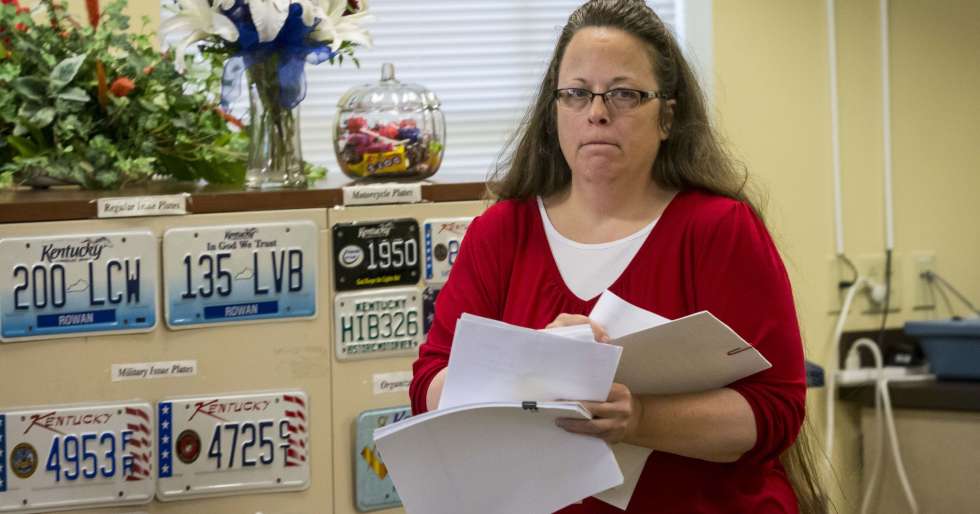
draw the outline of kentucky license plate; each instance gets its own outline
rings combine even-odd
[[[422,339],[422,295],[416,287],[401,287],[362,292],[339,293],[334,298],[336,357],[341,360],[378,357],[390,357],[415,354]]]
[[[159,402],[157,407],[159,471],[157,483],[157,498],[164,501],[232,494],[302,490],[310,484],[308,399],[304,392],[296,390],[261,393],[206,396],[174,399]]]
[[[119,402],[114,403],[80,406],[56,406],[27,410],[0,412],[0,512],[36,512],[104,506],[118,506],[144,504],[152,500],[154,489],[154,475],[152,467],[152,408],[148,402]]]
[[[411,219],[399,219],[377,222],[338,224],[333,227],[333,239],[335,290],[342,291],[391,286],[417,284],[420,275],[419,244],[419,233],[417,220]]]
[[[458,254],[461,242],[473,217],[461,217],[459,218],[425,220],[423,225],[425,257],[425,280],[427,284],[442,284],[447,280],[452,266]]]
[[[163,241],[164,275],[167,325],[173,328],[192,328],[197,326],[235,322],[289,318],[312,318],[316,313],[318,231],[312,222],[300,221],[270,224],[177,228],[166,231]]]
[[[409,406],[401,406],[365,411],[358,416],[356,423],[356,435],[354,451],[355,471],[355,501],[358,511],[365,512],[401,506],[401,501],[373,440],[374,429],[406,419],[412,414]]]
[[[158,247],[155,238],[149,230],[82,235],[11,238],[0,241],[0,313],[0,339],[7,341],[70,336],[76,334],[135,332],[152,330],[156,323],[156,278]]]

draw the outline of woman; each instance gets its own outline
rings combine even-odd
[[[456,320],[464,311],[532,328],[591,322],[585,317],[605,288],[637,306],[673,319],[707,309],[751,343],[773,364],[772,368],[718,390],[670,396],[633,395],[625,385],[614,384],[606,402],[585,402],[595,419],[560,421],[565,430],[653,448],[627,512],[798,512],[798,501],[778,457],[794,442],[804,418],[805,378],[801,340],[788,277],[763,222],[743,190],[744,181],[710,129],[700,90],[672,35],[643,1],[592,0],[575,11],[562,31],[535,104],[516,139],[509,165],[492,187],[500,200],[471,224],[448,282],[440,295],[434,324],[416,362],[411,390],[413,411],[421,412],[438,406]],[[622,511],[591,498],[561,513],[613,513]],[[604,329],[592,323],[597,340],[605,339]]]

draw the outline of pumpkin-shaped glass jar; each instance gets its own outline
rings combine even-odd
[[[387,62],[382,68],[381,82],[351,88],[340,98],[334,130],[334,148],[338,163],[345,175],[355,179],[380,178],[411,178],[422,179],[432,176],[440,166],[445,146],[445,122],[437,96],[422,86],[402,83],[395,79],[394,66]]]

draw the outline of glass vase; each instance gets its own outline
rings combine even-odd
[[[307,183],[303,164],[300,135],[300,118],[299,107],[289,108],[280,103],[280,90],[275,57],[251,66],[247,72],[249,90],[250,140],[248,163],[246,171],[246,188],[261,189],[291,187],[305,187]]]

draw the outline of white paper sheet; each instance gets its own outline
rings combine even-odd
[[[608,445],[596,438],[569,433],[555,426],[555,419],[565,417],[588,419],[592,417],[579,403],[538,403],[536,410],[526,410],[517,401],[464,405],[430,412],[375,430],[375,441],[408,514],[546,514],[621,483],[623,477]]]
[[[574,340],[471,315],[464,314],[457,324],[449,365],[439,406],[440,409],[479,402],[536,400],[541,401],[572,400],[604,401],[608,396],[622,349],[618,347]]]

